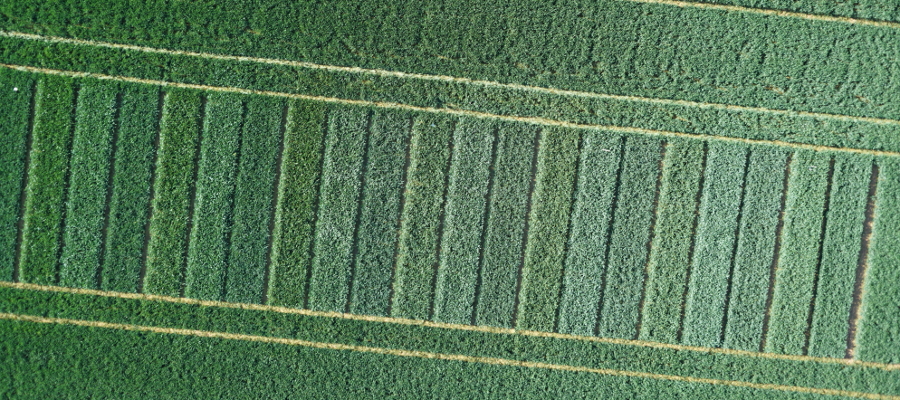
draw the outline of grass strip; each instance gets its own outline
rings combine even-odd
[[[685,292],[688,273],[690,268],[700,195],[706,156],[705,143],[696,141],[672,141],[667,144],[660,187],[658,215],[648,260],[644,306],[641,312],[641,324],[639,339],[670,343],[676,343],[679,339],[679,331],[681,324],[683,296]]]
[[[775,279],[770,321],[766,335],[765,351],[787,354],[802,354],[805,349],[810,304],[813,299],[816,271],[819,263],[824,213],[827,209],[830,172],[831,154],[797,151],[792,158],[785,209],[782,242]]]
[[[146,271],[143,292],[175,296],[180,295],[184,277],[184,268],[186,260],[188,230],[195,170],[203,113],[201,98],[198,92],[182,90],[172,90],[166,93],[161,120],[159,147],[155,170],[155,183],[149,232],[150,236],[147,250]]]
[[[97,280],[103,248],[106,202],[111,164],[110,160],[115,138],[118,87],[114,84],[89,80],[81,83],[75,115],[75,125],[72,146],[64,239],[60,264],[59,281],[62,286],[96,288],[100,284]]]
[[[0,370],[7,372],[0,395],[24,399],[38,399],[65,394],[79,394],[102,398],[137,399],[158,396],[177,398],[201,397],[207,398],[255,399],[260,397],[289,398],[299,394],[305,399],[370,398],[419,399],[423,396],[449,398],[490,399],[516,398],[535,399],[557,396],[580,398],[631,399],[649,395],[675,399],[703,398],[784,399],[809,399],[806,394],[615,376],[425,358],[355,351],[346,351],[197,336],[139,332],[78,326],[40,324],[5,320],[0,322],[0,339],[16,349],[1,353],[8,361]],[[77,363],[84,369],[75,375],[65,366]],[[251,367],[266,364],[264,369]]]
[[[272,211],[279,147],[282,140],[282,122],[284,110],[283,100],[256,96],[243,97],[246,111],[242,125],[241,138],[234,193],[231,234],[226,276],[225,301],[256,303],[262,301],[266,265],[268,261],[270,232],[269,228]]]
[[[538,130],[537,127],[506,123],[500,123],[497,129],[496,145],[488,213],[483,240],[484,244],[481,262],[480,285],[478,292],[475,324],[510,328],[515,309],[516,283],[521,260],[529,190],[532,178],[532,166]]]
[[[155,142],[159,132],[159,122],[162,97],[158,89],[140,85],[122,84],[120,88],[121,94],[116,151],[113,157],[113,166],[115,173],[112,179],[107,232],[100,287],[106,290],[136,292],[139,286],[140,272],[143,262],[143,252],[148,215],[150,199],[150,185],[154,160],[156,155]]]
[[[779,219],[787,158],[787,153],[780,149],[760,147],[755,147],[750,149],[744,188],[744,198],[734,259],[734,264],[731,280],[731,293],[727,313],[727,323],[724,328],[724,338],[723,347],[751,351],[758,351],[762,342],[764,317],[766,313],[766,303],[770,280],[770,267],[773,261],[776,238],[776,229]]]
[[[54,284],[58,276],[58,261],[63,225],[63,216],[68,185],[69,155],[72,139],[73,117],[76,93],[71,79],[60,77],[44,77],[38,81],[35,103],[32,145],[25,198],[20,265],[20,281],[41,284]]]
[[[576,191],[571,220],[571,230],[566,257],[563,281],[563,291],[560,303],[558,332],[593,336],[598,314],[598,308],[603,290],[604,259],[608,252],[608,239],[617,187],[616,187],[621,162],[623,137],[606,132],[592,130],[584,132],[579,164]]]
[[[414,118],[410,147],[410,161],[406,179],[405,205],[402,214],[391,310],[391,316],[423,319],[429,319],[435,270],[438,263],[438,250],[448,166],[451,151],[454,121],[436,116],[423,114]]]
[[[27,163],[30,143],[32,110],[35,94],[34,76],[11,71],[0,71],[0,104],[4,104],[4,112],[0,118],[0,143],[5,143],[0,148],[0,280],[11,281],[16,275],[17,257],[19,246],[18,239],[25,177],[27,173]]]
[[[655,206],[654,202],[656,187],[660,173],[660,166],[662,143],[656,139],[637,136],[629,136],[625,140],[619,186],[616,202],[617,206],[613,215],[611,235],[609,239],[609,253],[606,261],[605,282],[597,328],[598,336],[633,339],[637,334],[638,313],[648,249],[647,243],[651,234],[650,230]]]
[[[329,117],[329,125],[326,137],[318,213],[317,217],[308,304],[309,309],[333,311],[344,311],[349,295],[351,271],[355,255],[354,239],[358,214],[367,139],[370,121],[369,110],[357,108],[334,108]]]
[[[517,362],[538,362],[578,368],[593,368],[652,373],[703,379],[713,379],[896,395],[900,392],[900,371],[811,361],[787,360],[638,346],[605,342],[450,329],[412,324],[400,324],[255,310],[204,306],[78,294],[41,292],[3,287],[0,291],[0,312],[56,318],[67,318],[178,329],[190,329],[302,340],[418,352],[501,358]],[[236,367],[250,364],[245,357],[253,357],[253,350],[203,352],[196,347],[177,350],[180,357],[160,357],[169,362],[187,357],[195,364],[193,371],[204,371],[206,364],[198,357],[226,353],[232,361],[218,364]],[[40,324],[37,330],[11,331],[1,327],[8,350],[21,355],[22,349],[39,350],[45,347],[25,347],[19,342],[25,338],[38,336],[52,326]],[[316,378],[318,382],[339,370],[360,369],[370,375],[377,372],[371,364],[348,364],[351,353],[343,353],[343,368],[312,362],[325,376]],[[395,372],[403,371],[402,376],[418,378],[429,372],[428,368],[419,369],[414,365],[397,366]],[[90,334],[71,336],[63,341],[81,350],[82,342],[100,334],[101,328]],[[620,385],[608,383],[597,386],[598,395],[619,393]],[[559,372],[576,381],[597,375],[569,371]],[[527,368],[536,384],[547,382],[538,368]],[[73,374],[68,364],[50,363],[67,367],[61,377],[45,374],[44,378],[66,379]],[[81,356],[122,354],[105,350],[76,352]],[[707,389],[691,394],[702,395],[719,386],[693,382],[691,384]],[[791,395],[780,391],[764,391],[768,398]],[[146,355],[159,353],[138,351],[147,362],[157,359]],[[295,367],[287,376],[294,382],[299,376]],[[156,377],[168,369],[163,368],[147,377]],[[644,388],[648,396],[654,396],[658,391]],[[667,386],[681,385],[677,382],[664,381]],[[144,333],[144,341],[157,335]],[[118,363],[105,367],[121,370]],[[21,374],[3,374],[14,378]],[[85,350],[99,347],[85,346]],[[641,380],[648,384],[655,380]]]
[[[900,4],[895,0],[884,1],[880,0],[861,0],[851,4],[836,2],[796,2],[784,0],[706,0],[702,3],[708,3],[758,8],[769,10],[780,10],[812,14],[816,16],[824,16],[847,17],[857,19],[866,19],[878,21],[895,21],[900,22]]]
[[[728,301],[730,274],[735,252],[735,245],[739,235],[738,227],[740,215],[747,155],[747,147],[711,142],[708,146],[703,190],[699,210],[690,276],[685,304],[682,340],[683,344],[711,347],[721,347],[723,325]]]
[[[454,323],[470,323],[473,314],[480,260],[482,252],[482,239],[490,181],[490,169],[493,159],[496,126],[485,120],[463,118],[457,123],[454,135],[454,147],[451,161],[441,243],[440,264],[437,270],[433,317],[436,321]]]
[[[721,137],[779,141],[844,148],[900,151],[900,146],[893,138],[900,134],[900,124],[895,120],[882,120],[850,115],[809,114],[783,104],[775,109],[760,108],[758,103],[743,103],[741,98],[727,98],[717,102],[704,98],[693,102],[658,98],[660,93],[650,93],[648,98],[628,94],[612,95],[607,92],[580,91],[568,92],[542,87],[524,87],[513,84],[468,80],[469,71],[461,71],[459,77],[423,76],[401,72],[363,72],[331,66],[307,67],[286,64],[280,60],[273,62],[213,59],[179,54],[161,54],[76,44],[52,43],[0,35],[0,50],[8,49],[4,63],[37,66],[61,70],[88,72],[194,84],[261,90],[375,102],[399,103],[419,107],[463,109],[494,114],[541,118],[583,124],[606,125]],[[49,52],[67,54],[65,58],[49,58],[44,55]],[[769,96],[784,88],[770,87]],[[847,104],[865,102],[854,97]],[[106,61],[99,65],[91,62],[98,59]],[[156,65],[165,65],[166,69],[160,71]],[[839,135],[821,132],[844,132]],[[886,116],[877,111],[873,116]]]
[[[897,310],[900,305],[900,271],[897,267],[900,263],[900,254],[897,250],[900,246],[900,198],[895,194],[900,193],[900,161],[888,158],[877,159],[879,170],[876,192],[874,226],[869,244],[868,264],[863,274],[861,311],[858,329],[856,359],[895,363],[900,363],[900,322],[897,317]]]
[[[562,276],[568,240],[570,215],[574,188],[576,179],[581,131],[568,129],[546,128],[541,131],[537,159],[537,173],[532,202],[521,280],[516,328],[546,331],[553,331],[556,327],[557,312],[562,290]]]
[[[894,58],[900,30],[736,12],[727,12],[632,2],[598,2],[570,7],[552,7],[536,2],[505,0],[478,9],[463,5],[451,7],[438,0],[399,5],[389,1],[372,2],[361,8],[356,2],[294,3],[264,0],[250,4],[237,0],[224,1],[213,9],[204,4],[154,5],[138,8],[111,0],[98,0],[77,7],[3,0],[4,13],[0,25],[3,29],[55,34],[82,38],[169,48],[287,59],[419,73],[475,77],[483,79],[576,90],[866,116],[900,116],[900,101],[891,95],[900,89],[900,82],[891,81],[891,67],[879,61]],[[253,81],[262,78],[254,73],[237,73],[226,67],[190,64],[176,72],[169,72],[167,62],[143,63],[122,56],[125,67],[161,76],[181,74],[213,76],[222,81]],[[42,63],[79,58],[90,64],[110,65],[104,57],[72,57],[64,52],[48,51]],[[846,75],[870,70],[871,85],[847,85]],[[30,51],[12,46],[4,50],[6,60]],[[745,126],[739,118],[718,129],[721,133]],[[285,84],[294,81],[289,74],[274,78]],[[430,92],[420,92],[415,97],[436,97]],[[790,130],[771,124],[788,137]],[[805,135],[820,136],[812,126]],[[678,70],[664,60],[678,60]],[[641,114],[622,114],[625,120]],[[146,18],[160,13],[168,18]],[[503,15],[495,21],[490,15]]]
[[[305,306],[310,268],[312,261],[312,245],[320,186],[322,150],[326,108],[323,104],[304,101],[289,101],[280,178],[278,188],[272,244],[272,253],[268,299],[269,304],[301,308]]]
[[[388,112],[374,112],[368,144],[366,173],[357,237],[358,256],[355,261],[350,308],[353,313],[386,316],[390,305],[390,288],[398,235],[402,193],[409,141],[412,116],[406,113]]]
[[[246,108],[241,97],[211,92],[207,98],[197,171],[193,218],[188,246],[187,265],[185,272],[185,297],[215,300],[223,299],[230,246],[235,186],[243,120]]]
[[[857,266],[860,250],[860,238],[862,234],[869,188],[869,180],[872,169],[872,159],[863,157],[848,157],[835,153],[834,175],[832,183],[820,265],[818,273],[818,282],[811,321],[808,354],[812,356],[819,356],[840,358],[845,355],[847,345],[848,319],[852,302]]]

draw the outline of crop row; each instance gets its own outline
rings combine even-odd
[[[47,77],[31,84],[36,92],[12,98],[20,111],[3,118],[14,145],[3,155],[12,193],[3,199],[6,280],[288,306],[333,311],[728,348],[839,357],[875,336],[866,324],[879,324],[865,315],[889,309],[892,291],[865,273],[871,258],[871,274],[891,274],[887,257],[890,229],[890,162],[846,154],[684,139],[663,141],[653,137],[406,112],[183,90],[156,91],[137,85]],[[8,73],[5,78],[29,91],[28,74]],[[864,293],[876,303],[853,299]]]

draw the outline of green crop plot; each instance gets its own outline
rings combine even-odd
[[[533,0],[392,2],[381,0],[315,2],[243,1],[148,2],[0,0],[0,356],[0,398],[511,398],[711,399],[830,398],[900,399],[900,100],[900,1],[842,2],[763,0],[619,0],[550,4]]]

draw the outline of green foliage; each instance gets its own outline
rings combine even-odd
[[[426,114],[416,117],[413,124],[410,148],[410,160],[402,214],[391,311],[391,316],[424,319],[430,318],[431,299],[433,295],[433,281],[438,262],[437,253],[443,214],[444,199],[454,122],[443,118]]]
[[[510,327],[515,310],[516,284],[522,260],[525,222],[530,188],[532,184],[536,139],[539,128],[506,123],[498,124],[495,154],[487,220],[485,228],[483,251],[481,259],[480,284],[478,290],[475,324],[505,327]]]
[[[356,243],[358,253],[355,260],[350,309],[353,313],[377,315],[388,315],[390,289],[397,245],[397,234],[401,209],[401,202],[409,141],[412,115],[393,112],[377,112],[373,114],[368,143],[367,161]]]
[[[371,117],[368,110],[355,108],[334,108],[329,117],[329,125],[325,140],[325,149],[322,166],[322,177],[315,233],[308,307],[312,309],[343,312],[348,301],[351,270],[356,254],[354,243],[356,229],[366,147]]]
[[[759,351],[843,358],[848,349],[859,359],[900,363],[897,274],[899,170],[893,155],[852,154],[861,150],[900,152],[900,123],[900,107],[895,61],[900,29],[851,22],[633,1],[557,5],[528,0],[490,2],[296,2],[231,0],[135,4],[102,0],[78,3],[0,0],[0,29],[149,46],[158,52],[0,36],[2,64],[331,98],[331,103],[54,76],[0,70],[0,279],[30,282],[304,308]],[[98,376],[156,376],[164,360],[194,385],[163,378],[132,382],[95,397],[166,395],[197,386],[202,397],[253,397],[232,382],[264,382],[276,398],[315,392],[306,397],[535,397],[771,397],[772,392],[429,360],[416,360],[205,339],[2,322],[0,348],[26,374],[0,374],[0,398],[7,386],[37,393],[52,385],[61,395],[89,393]],[[888,393],[900,392],[894,373],[804,362],[626,347],[578,341],[438,329],[68,295],[14,294],[0,308],[46,315],[283,336],[355,344],[651,372]],[[713,0],[723,4],[899,21],[896,3],[792,3],[780,0]],[[394,73],[175,54],[170,49],[388,70]],[[246,366],[248,360],[293,371],[269,376]],[[536,124],[466,114],[458,110],[527,118]],[[195,350],[213,344],[232,351],[232,356]],[[66,377],[47,359],[55,353],[68,368]],[[140,363],[123,373],[102,364]],[[401,112],[387,102],[427,109]],[[871,241],[864,222],[875,209]],[[735,138],[783,143],[738,143]]]
[[[692,245],[696,246],[694,237],[698,211],[698,194],[702,191],[701,184],[707,155],[704,143],[688,141],[674,141],[667,144],[663,165],[657,214],[647,269],[647,276],[639,337],[644,340],[675,343],[679,340],[685,289],[692,256]]]
[[[858,346],[856,355],[858,359],[892,363],[900,363],[900,334],[898,334],[897,310],[900,305],[900,288],[897,284],[900,280],[900,254],[897,250],[900,245],[900,199],[897,195],[900,191],[900,164],[896,159],[882,158],[877,160],[879,167],[874,214],[874,222],[868,255],[868,269],[862,289],[861,317],[858,328]]]
[[[521,276],[521,287],[519,292],[516,328],[523,329],[551,331],[556,328],[557,310],[561,291],[563,267],[565,259],[565,248],[568,235],[572,196],[575,184],[581,131],[547,128],[540,131],[537,158],[537,171],[528,222],[527,239]]]
[[[594,334],[603,287],[605,257],[608,253],[608,237],[617,188],[617,180],[620,173],[623,137],[600,131],[586,131],[583,138],[578,170],[577,184],[571,219],[571,229],[566,257],[562,296],[560,300],[559,322],[558,331],[566,333],[588,335]]]
[[[69,164],[75,95],[72,79],[60,77],[44,77],[38,81],[35,104],[33,136],[25,199],[25,207],[20,264],[20,281],[43,284],[55,284],[58,277],[58,260],[63,226],[62,222],[67,193]]]
[[[660,175],[662,144],[658,139],[636,136],[632,136],[625,139],[619,186],[609,242],[610,246],[606,260],[604,276],[605,287],[602,294],[597,332],[599,336],[631,339],[637,336],[636,326],[638,321],[640,299],[643,288],[644,273],[647,260],[647,251],[652,219],[656,207],[657,185]]]
[[[722,328],[726,309],[736,242],[738,234],[738,220],[741,209],[747,153],[746,146],[718,143],[709,143],[703,182],[703,191],[698,212],[693,255],[684,312],[683,342],[690,345],[717,347],[721,346]]]
[[[724,347],[750,351],[758,351],[762,342],[763,332],[763,321],[766,314],[767,299],[770,281],[770,272],[775,254],[776,235],[784,187],[787,153],[779,149],[763,148],[751,148],[748,161],[744,187],[744,197],[731,281],[731,292],[727,314],[727,323],[724,328]]]
[[[221,339],[2,320],[0,326],[0,357],[8,361],[0,364],[0,379],[14,380],[14,384],[0,385],[0,390],[22,392],[20,397],[69,393],[123,398],[148,395],[258,398],[260,393],[279,397],[370,398],[373,391],[388,397],[420,398],[424,395],[447,398],[544,398],[556,396],[583,398],[692,398],[810,399],[810,394],[715,385],[510,366],[392,356],[347,351]],[[0,312],[75,319],[286,338],[318,342],[547,363],[570,366],[607,369],[896,395],[900,394],[900,371],[813,361],[799,361],[552,338],[309,316],[265,311],[180,304],[166,302],[20,290],[5,288],[0,289]],[[73,370],[71,361],[84,367]]]
[[[308,283],[308,275],[312,260],[312,242],[319,196],[321,159],[324,132],[325,108],[322,104],[302,101],[291,101],[289,106],[283,144],[284,148],[274,221],[268,300],[269,304],[304,308]]]
[[[796,151],[792,157],[784,215],[784,225],[781,238],[781,246],[775,276],[775,283],[771,307],[771,318],[765,338],[765,351],[789,354],[802,354],[806,349],[806,336],[811,302],[813,298],[816,270],[820,260],[821,230],[823,223],[823,212],[826,208],[832,168],[830,154],[805,151]]]
[[[161,120],[159,147],[155,170],[154,198],[151,206],[150,233],[147,253],[145,282],[142,290],[147,293],[170,295],[180,295],[182,288],[187,249],[187,243],[192,196],[194,186],[196,154],[200,138],[200,123],[201,99],[197,92],[173,90],[166,93]]]
[[[237,175],[235,183],[229,255],[225,273],[226,283],[224,300],[234,302],[257,303],[262,301],[265,274],[269,257],[270,223],[272,212],[277,165],[282,137],[284,106],[281,100],[254,96],[245,99],[246,112],[242,125],[241,142]]]
[[[433,317],[436,321],[456,323],[469,323],[472,317],[482,249],[482,240],[490,177],[496,126],[485,120],[462,119],[457,123],[453,139],[454,147],[450,165],[441,243],[440,264],[437,270]]]
[[[110,159],[116,135],[117,87],[100,82],[84,81],[79,92],[75,116],[75,128],[72,142],[69,183],[62,252],[59,275],[59,283],[64,286],[96,288],[99,284],[98,279],[104,236],[106,202],[111,164]]]
[[[162,98],[158,89],[139,85],[122,85],[117,135],[113,165],[114,173],[112,178],[105,248],[102,267],[101,288],[107,290],[136,292],[140,284],[140,272],[144,264],[144,242],[149,239],[146,235],[150,202],[151,180],[156,152],[156,140],[159,134],[159,111],[162,107]]]
[[[849,328],[847,317],[850,313],[860,248],[860,238],[862,234],[869,189],[868,185],[872,169],[872,159],[865,157],[848,157],[844,155],[834,154],[835,161],[826,214],[827,220],[823,239],[814,306],[811,322],[808,355],[840,358],[845,354],[847,333]]]
[[[210,93],[207,98],[203,118],[203,129],[196,175],[190,236],[188,246],[184,294],[188,297],[212,300],[221,300],[224,292],[225,276],[229,254],[234,195],[240,136],[245,109],[241,98],[230,94]]]
[[[33,75],[9,70],[0,71],[0,104],[4,104],[4,111],[0,120],[0,154],[0,280],[12,280],[16,263],[15,259],[19,245],[17,238],[19,230],[22,191],[26,172],[27,146],[31,128],[30,124],[31,108],[34,97],[35,82]]]

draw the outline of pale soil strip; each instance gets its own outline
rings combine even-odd
[[[58,70],[18,65],[0,64],[1,67],[27,72],[64,76],[76,78],[89,78],[187,89],[289,98],[348,105],[402,110],[501,120],[547,126],[555,126],[573,129],[593,129],[661,137],[673,137],[706,140],[717,140],[754,145],[768,145],[816,151],[835,151],[886,157],[900,157],[900,152],[882,151],[814,145],[773,140],[759,140],[659,130],[609,125],[585,124],[554,120],[540,117],[526,117],[503,115],[460,109],[425,107],[389,102],[377,102],[278,92],[237,88],[183,83],[82,72]]]
[[[671,0],[623,0],[632,2],[656,4],[675,6],[685,8],[694,8],[709,9],[725,11],[751,13],[772,16],[784,17],[829,22],[834,22],[896,29],[900,29],[900,23],[893,22],[824,15],[812,14],[771,9],[757,8],[698,2],[690,2]]]
[[[647,341],[597,337],[493,327],[445,323],[401,318],[361,315],[333,312],[318,311],[257,304],[223,302],[146,294],[117,292],[55,286],[49,286],[26,283],[0,281],[0,287],[28,290],[77,294],[196,305],[202,306],[241,309],[303,315],[316,317],[333,318],[405,325],[421,326],[433,328],[472,331],[497,334],[517,335],[592,342],[619,345],[645,347],[681,351],[692,351],[716,354],[807,362],[839,364],[854,367],[875,368],[889,371],[900,370],[900,364],[891,364],[862,361],[838,358],[819,357],[766,353],[718,348],[713,348],[662,343]]]
[[[759,389],[881,400],[900,400],[900,396],[820,388],[816,388],[715,379],[610,369],[594,368],[489,357],[471,356],[460,354],[448,354],[409,350],[362,346],[253,335],[186,329],[171,328],[58,318],[53,318],[5,313],[0,313],[0,319],[37,323],[68,325],[142,332],[257,342],[334,350],[359,352],[404,357],[410,357],[529,368],[533,368],[647,379],[663,380]]]
[[[837,114],[797,111],[701,102],[598,93],[504,83],[443,75],[434,75],[375,69],[327,65],[307,62],[255,57],[239,56],[165,49],[52,36],[46,36],[10,31],[0,31],[0,37],[5,37],[54,43],[100,47],[123,50],[231,61],[245,62],[284,66],[396,78],[426,80],[539,93],[563,96],[612,100],[734,111],[834,120],[848,122],[858,122],[893,125],[900,125],[900,120],[882,118],[862,117]],[[691,3],[663,0],[625,0],[630,1],[676,5],[683,7],[706,7],[706,3]],[[707,8],[721,8],[741,10],[757,10],[738,7],[711,5]]]

